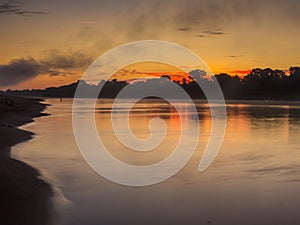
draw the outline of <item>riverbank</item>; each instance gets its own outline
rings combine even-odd
[[[51,186],[39,178],[40,174],[37,170],[18,160],[10,158],[10,153],[11,147],[21,142],[27,141],[32,138],[33,133],[19,129],[19,126],[32,122],[35,117],[45,116],[42,112],[45,109],[46,105],[41,103],[41,100],[15,97],[11,97],[0,95],[0,178],[1,182],[0,189],[0,225],[13,225],[17,224],[28,225],[41,225],[48,224],[50,220],[50,213],[51,207],[50,198],[52,194]]]

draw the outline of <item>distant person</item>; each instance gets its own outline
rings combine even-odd
[[[60,102],[64,101],[63,100],[61,96],[60,98]]]

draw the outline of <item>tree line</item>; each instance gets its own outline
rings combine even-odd
[[[222,90],[225,99],[250,99],[257,100],[261,99],[270,100],[300,100],[300,67],[290,67],[289,71],[278,70],[274,70],[270,68],[263,69],[259,68],[252,69],[248,75],[241,77],[236,75],[234,76],[224,73],[214,75]],[[189,79],[184,78],[180,81],[172,81],[170,76],[167,74],[155,79],[148,79],[138,82],[119,81],[115,79],[106,82],[102,81],[97,85],[88,84],[85,82],[78,81],[69,85],[65,85],[60,87],[52,87],[41,90],[37,89],[29,90],[13,90],[1,91],[5,94],[23,96],[70,98],[74,97],[75,92],[78,85],[83,85],[88,90],[97,91],[101,85],[103,87],[99,95],[102,98],[115,98],[118,94],[125,86],[130,85],[137,90],[143,90],[146,88],[158,89],[166,88],[168,82],[175,82],[189,94],[193,99],[204,99],[205,95],[199,86],[196,81],[206,82],[208,85],[214,81],[207,76],[204,70],[194,70],[189,73]],[[88,95],[80,97],[89,97]]]

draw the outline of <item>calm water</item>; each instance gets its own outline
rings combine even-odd
[[[300,103],[248,102],[232,102],[227,105],[228,117],[227,131],[220,153],[209,169],[202,173],[198,172],[198,165],[209,137],[210,125],[210,112],[207,104],[199,102],[197,106],[201,129],[198,147],[189,163],[177,175],[162,183],[147,187],[126,187],[108,181],[94,172],[83,159],[76,145],[72,129],[71,99],[61,103],[56,99],[46,101],[52,105],[46,110],[51,116],[36,119],[36,122],[23,127],[37,134],[35,138],[28,142],[17,145],[13,150],[13,156],[27,162],[42,171],[43,175],[56,189],[55,206],[55,224],[64,225],[102,225],[179,224],[227,224],[235,225],[286,224],[300,224]],[[123,161],[136,165],[147,165],[162,160],[172,152],[178,140],[181,124],[178,115],[170,105],[161,101],[144,101],[139,103],[131,113],[130,122],[134,133],[141,138],[149,136],[148,123],[153,116],[161,116],[165,121],[169,129],[166,138],[160,147],[150,152],[142,153],[131,151],[121,145],[113,134],[110,119],[110,100],[103,100],[97,103],[96,119],[99,135],[114,156]],[[185,113],[183,123],[193,126],[195,115],[189,114],[189,106],[182,103]],[[82,117],[90,116],[93,110],[84,106],[87,100],[82,100]],[[120,106],[118,117],[122,119],[122,110],[126,109],[126,103]]]

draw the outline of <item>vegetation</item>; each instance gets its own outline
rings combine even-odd
[[[246,99],[289,100],[300,100],[300,67],[291,67],[287,73],[281,70],[273,70],[269,68],[263,69],[258,68],[254,69],[247,75],[243,77],[233,76],[223,73],[215,75],[215,77],[218,81],[225,97],[225,99]],[[173,82],[170,76],[167,74],[158,79],[150,79],[139,82],[129,83],[125,81],[119,81],[115,79],[107,82],[102,81],[97,85],[88,84],[84,82],[80,82],[81,85],[90,90],[99,90],[99,85],[104,85],[99,96],[103,98],[115,98],[117,95],[125,86],[130,85],[138,89],[151,88],[156,89],[165,88],[168,81],[169,82]],[[42,90],[8,90],[4,93],[11,95],[45,97],[73,97],[79,82],[59,87],[53,87]],[[200,70],[193,70],[189,74],[191,82],[184,79],[175,82],[179,85],[194,99],[203,99],[205,97],[201,89],[198,85],[196,81],[207,82],[207,84],[213,81],[207,77],[205,72]],[[81,96],[85,98],[90,96]]]

